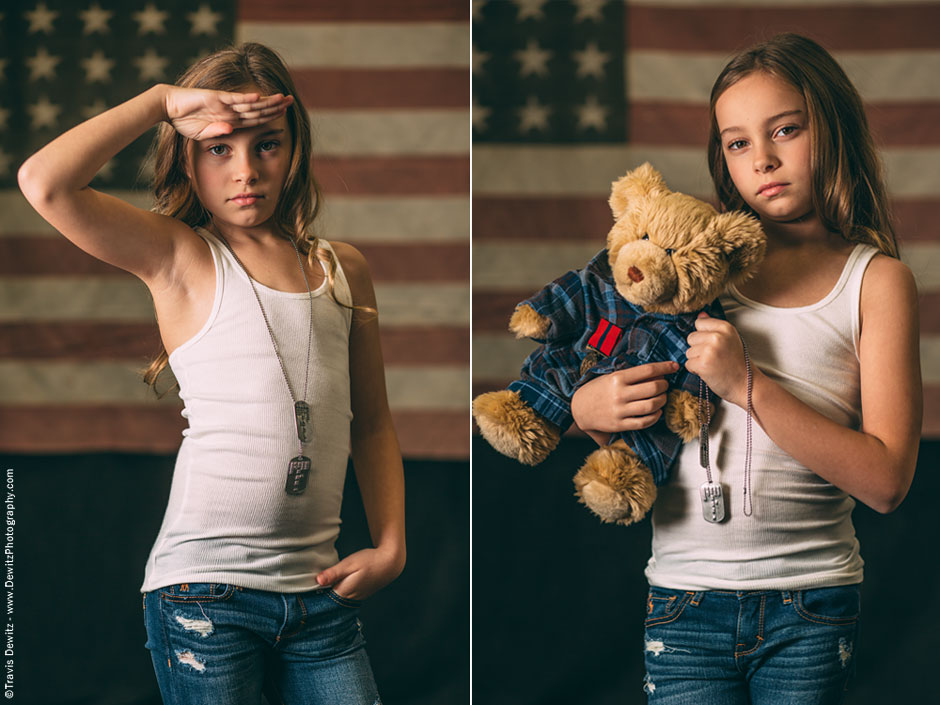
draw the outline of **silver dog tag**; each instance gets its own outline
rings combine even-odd
[[[303,443],[309,442],[311,436],[310,419],[310,412],[309,405],[303,401],[297,401],[295,404],[295,419],[298,439]]]
[[[702,503],[703,515],[706,521],[713,523],[718,523],[724,520],[725,516],[725,507],[723,497],[722,487],[719,483],[711,482],[706,482],[700,486],[700,492]]]

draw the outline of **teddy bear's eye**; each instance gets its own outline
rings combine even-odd
[[[675,251],[671,248],[667,248],[665,251],[667,255],[671,256],[674,252]]]
[[[644,240],[649,240],[649,236],[648,234],[644,234],[641,239]]]

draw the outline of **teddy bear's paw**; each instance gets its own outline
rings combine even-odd
[[[482,435],[497,451],[526,465],[537,465],[558,445],[561,433],[559,428],[539,415],[521,399],[517,392],[508,390],[480,394],[473,402],[472,410]]]
[[[610,446],[599,449],[590,455],[575,477],[576,496],[603,521],[626,526],[643,519],[655,500],[657,492],[650,472],[621,441]]]
[[[515,334],[518,339],[524,338],[545,339],[551,323],[549,318],[538,313],[529,305],[520,305],[515,310],[510,320],[509,326],[509,330]]]
[[[685,442],[689,442],[699,437],[700,432],[699,411],[699,402],[698,397],[685,390],[671,390],[668,394],[664,414],[667,427],[675,433]],[[716,408],[709,401],[709,418]]]

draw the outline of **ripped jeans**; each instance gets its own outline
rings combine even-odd
[[[167,586],[143,594],[143,607],[147,640],[164,705],[261,705],[263,692],[270,705],[375,705],[380,703],[358,617],[358,603],[325,589],[300,593],[284,594],[215,583],[187,583]]]
[[[647,672],[644,686],[650,705],[825,705],[841,703],[853,670],[860,609],[860,585],[852,585],[793,591],[717,591],[697,592],[651,587],[646,606],[645,660]]]

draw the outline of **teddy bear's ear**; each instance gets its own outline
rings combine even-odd
[[[670,193],[662,176],[650,163],[646,162],[613,183],[609,203],[615,219],[619,219],[627,209],[630,204],[640,198],[647,197],[652,195]]]
[[[730,273],[735,282],[747,279],[763,258],[766,246],[766,237],[758,220],[751,216],[741,212],[732,212],[716,215],[711,222],[720,240],[722,248],[730,260]]]

